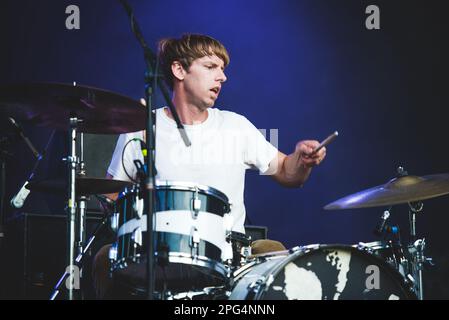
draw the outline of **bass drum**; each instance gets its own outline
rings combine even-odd
[[[270,255],[259,256],[234,273],[234,284],[229,299],[234,300],[382,300],[416,299],[411,287],[397,271],[381,259],[365,251],[351,246],[341,245],[312,245]]]

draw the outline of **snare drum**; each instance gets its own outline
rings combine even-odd
[[[394,269],[381,259],[372,254],[352,246],[342,245],[312,245],[288,251],[260,256],[234,272],[234,283],[229,299],[236,300],[342,300],[346,299],[357,300],[379,300],[416,299],[410,284]]]
[[[174,183],[164,182],[156,185],[155,197],[154,232],[154,242],[156,266],[156,273],[155,286],[157,291],[165,288],[174,292],[195,289],[213,285],[219,285],[225,283],[229,276],[229,267],[222,263],[221,256],[221,250],[226,244],[226,229],[224,223],[224,216],[230,212],[228,197],[214,188],[179,182]],[[111,267],[113,276],[128,281],[132,286],[145,288],[145,278],[147,250],[147,211],[144,204],[144,196],[137,185],[123,190],[116,201],[116,210],[111,223],[117,234],[117,242],[113,244],[110,253]]]

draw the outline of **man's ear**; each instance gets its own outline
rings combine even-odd
[[[171,69],[174,76],[174,77],[180,81],[184,80],[185,74],[186,72],[182,65],[179,61],[173,61],[172,66],[171,64]]]

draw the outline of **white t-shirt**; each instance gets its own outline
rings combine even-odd
[[[223,111],[216,108],[208,108],[208,118],[200,124],[184,125],[187,134],[191,142],[191,147],[186,147],[177,129],[175,121],[169,118],[162,108],[156,110],[156,179],[163,181],[172,181],[191,182],[195,184],[203,185],[217,189],[227,196],[231,205],[232,230],[244,233],[245,210],[244,195],[245,171],[250,168],[257,169],[262,173],[266,172],[270,163],[277,155],[277,149],[269,143],[258,129],[245,117],[233,112]],[[123,158],[124,166],[122,164],[122,151],[126,143],[133,138],[143,139],[144,131],[120,135],[109,167],[108,172],[114,179],[130,181],[123,167],[130,176],[135,178],[137,171],[133,161],[137,159],[143,161],[140,143],[136,141],[130,142],[126,148]]]

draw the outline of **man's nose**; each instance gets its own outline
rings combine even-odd
[[[225,82],[227,79],[226,75],[225,75],[224,71],[221,71],[219,75],[217,80],[221,82]]]

